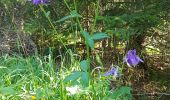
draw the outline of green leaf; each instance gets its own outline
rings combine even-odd
[[[83,17],[79,14],[78,14],[76,10],[73,10],[70,14],[70,15],[64,17],[57,21],[57,22],[61,22],[71,18],[78,17]]]
[[[87,87],[89,84],[89,77],[88,72],[82,72],[81,80],[81,84],[85,87]]]
[[[91,38],[88,32],[85,31],[81,32],[81,33],[85,39],[86,42],[90,48],[94,48],[94,42],[93,38]]]
[[[96,33],[92,35],[91,38],[95,40],[106,38],[110,37],[106,34],[104,33]]]
[[[75,71],[73,72],[65,78],[63,82],[66,82],[64,83],[71,81],[72,82],[76,80],[81,76],[82,72],[79,71]]]
[[[49,17],[50,13],[50,11],[49,11],[44,14],[46,15],[44,16]]]
[[[0,69],[6,69],[8,67],[2,66],[0,66]]]
[[[122,98],[123,96],[123,98],[127,97],[128,98],[127,96],[131,97],[131,92],[129,92],[133,89],[130,87],[123,86],[117,89],[113,92],[112,98],[119,99],[117,98]]]
[[[82,70],[86,72],[87,72],[88,68],[87,60],[84,60],[80,62],[80,66],[81,70]]]
[[[71,11],[71,15],[75,17],[82,17],[82,16],[78,14],[76,10],[72,10],[74,11]]]
[[[12,88],[14,87],[3,87],[1,88],[0,89],[0,93],[4,95],[14,95],[18,92]]]
[[[85,31],[81,32],[81,33],[85,39],[91,38],[90,37],[90,36],[88,32],[86,31]]]
[[[102,67],[103,65],[99,55],[97,53],[96,56],[96,60]]]
[[[87,43],[90,48],[94,48],[94,40],[92,38],[88,38],[87,41]]]

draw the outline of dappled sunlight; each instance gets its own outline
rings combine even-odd
[[[85,0],[5,0],[1,0],[0,3],[0,82],[0,100],[83,100],[164,100],[168,100],[170,97],[170,23],[169,16],[170,6],[170,0]]]

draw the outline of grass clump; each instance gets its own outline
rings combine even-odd
[[[82,70],[79,67],[81,64],[80,60],[78,56],[71,53],[70,51],[66,56],[61,56],[61,62],[57,66],[61,66],[58,71],[56,68],[56,63],[52,56],[50,55],[45,56],[41,57],[37,56],[33,56],[24,58],[20,56],[13,56],[5,55],[0,57],[0,98],[3,100],[90,100],[94,99],[94,94],[93,90],[95,89],[96,93],[95,95],[97,100],[102,99],[115,98],[113,94],[113,93],[117,94],[122,94],[120,95],[115,97],[117,98],[123,94],[128,94],[127,92],[132,90],[126,87],[127,93],[123,93],[121,88],[114,89],[112,90],[110,86],[111,80],[113,80],[113,77],[104,77],[102,71],[103,70],[98,69],[97,73],[96,71],[94,77],[92,77],[93,81],[93,85],[85,86],[82,83],[81,78],[76,79],[74,82],[64,82],[65,80],[72,72]],[[70,63],[66,63],[64,62],[69,62],[70,59],[71,61]],[[70,53],[71,57],[67,57]],[[118,92],[116,93],[115,92],[118,90]]]

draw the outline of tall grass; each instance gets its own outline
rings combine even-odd
[[[66,49],[65,53],[59,55],[59,63],[56,63],[58,59],[55,59],[50,51],[49,55],[43,56],[39,56],[37,55],[28,57],[14,56],[5,55],[0,57],[0,98],[3,100],[110,100],[108,99],[126,100],[132,97],[128,97],[131,89],[128,87],[124,87],[118,88],[116,84],[114,90],[110,85],[113,80],[114,80],[115,84],[121,83],[121,80],[117,80],[112,78],[114,76],[103,77],[103,67],[98,67],[97,70],[92,69],[90,65],[92,61],[91,60],[90,49],[94,49],[94,40],[99,39],[107,38],[108,36],[104,33],[93,34],[95,30],[96,23],[96,19],[98,15],[99,0],[95,6],[97,9],[95,12],[95,17],[92,32],[86,32],[83,28],[78,17],[81,16],[77,12],[77,5],[75,0],[74,1],[74,9],[72,10],[68,5],[66,1],[65,2],[71,13],[72,14],[67,16],[59,21],[64,21],[63,19],[76,17],[75,18],[80,29],[80,35],[82,35],[85,41],[83,41],[86,45],[86,50],[87,56],[83,61],[79,55],[73,53],[70,49],[66,48],[64,44],[60,38],[60,41]],[[53,24],[49,16],[46,15],[47,13],[43,7],[43,5],[40,5],[40,8],[45,15],[55,33],[58,33]],[[65,78],[69,78],[68,82],[64,82]],[[74,74],[77,72],[79,74]],[[74,30],[77,31],[79,30]]]
[[[59,83],[60,79],[57,77],[59,76],[57,72],[55,72],[54,61],[52,60],[50,55],[45,57],[41,58],[37,56],[30,57],[26,58],[15,56],[16,57],[11,57],[7,55],[0,57],[0,64],[1,68],[0,73],[0,88],[1,92],[0,97],[5,100],[7,99],[10,100],[12,99],[17,100],[23,99],[30,100],[29,98],[34,98],[34,97],[38,98],[55,99],[59,98]]]
[[[18,56],[13,56],[5,55],[1,57],[0,58],[0,89],[1,93],[0,94],[0,98],[4,100],[23,100],[40,99],[50,100],[63,99],[67,99],[66,93],[64,91],[60,91],[61,88],[65,89],[65,87],[60,87],[61,85],[59,84],[63,84],[61,80],[65,77],[65,74],[70,73],[71,70],[77,69],[78,64],[78,60],[74,58],[78,55],[73,56],[75,55],[70,51],[68,51],[65,55],[67,56],[63,57],[62,55],[62,60],[59,66],[62,66],[62,72],[57,71],[56,64],[54,60],[50,54],[47,56],[42,57],[34,56],[25,58]],[[64,92],[62,97],[60,92]],[[70,63],[66,63],[64,62],[69,62],[70,59]]]
[[[69,49],[66,53],[60,56],[62,59],[60,65],[56,66],[61,66],[59,72],[56,67],[55,59],[49,54],[49,55],[43,57],[35,56],[24,58],[20,56],[13,56],[5,55],[0,57],[0,98],[1,100],[107,100],[112,97],[113,91],[111,91],[109,87],[110,81],[112,77],[107,78],[102,76],[102,73],[99,69],[96,73],[95,80],[93,80],[93,84],[94,88],[96,91],[96,98],[94,99],[93,96],[93,87],[89,86],[90,87],[83,87],[77,83],[76,82],[73,84],[69,83],[65,83],[64,84],[63,79],[73,71],[75,70],[79,70],[80,61],[80,57],[78,55],[74,54]]]

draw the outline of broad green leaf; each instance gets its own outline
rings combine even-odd
[[[71,18],[78,17],[83,17],[79,14],[78,14],[76,10],[73,10],[70,14],[70,15],[64,17],[57,21],[57,22],[61,22]]]
[[[89,77],[88,72],[82,72],[81,80],[81,84],[85,87],[87,87],[89,84]]]
[[[1,88],[0,89],[0,93],[4,95],[13,95],[17,93],[17,91],[12,88],[14,87],[3,87]]]
[[[92,38],[88,38],[87,41],[88,45],[90,48],[94,48],[94,40]]]
[[[94,41],[90,36],[88,32],[84,31],[82,32],[81,33],[85,39],[86,42],[90,48],[94,48]]]
[[[130,96],[131,94],[131,92],[132,88],[130,87],[123,86],[117,89],[113,92],[112,98],[115,98],[116,99],[120,97],[124,97],[125,95]]]
[[[90,38],[89,33],[86,31],[85,31],[81,32],[81,33],[85,39],[86,39]]]
[[[78,71],[75,71],[73,72],[64,79],[64,81],[65,83],[71,81],[71,82],[76,80],[81,76],[82,72]]]
[[[80,62],[80,66],[81,70],[84,70],[82,71],[87,72],[88,68],[87,60],[84,60]]]
[[[92,38],[92,39],[96,40],[106,38],[110,37],[106,34],[104,33],[96,33],[91,36]]]

